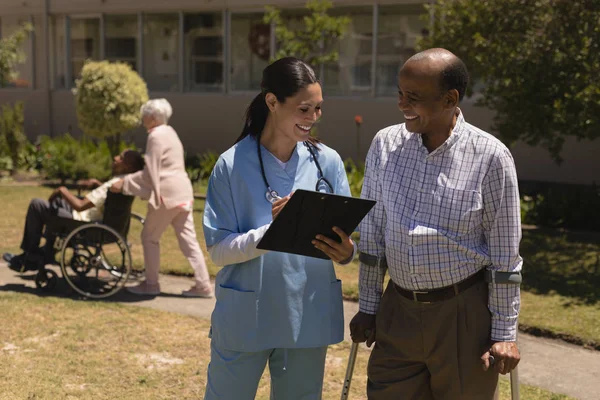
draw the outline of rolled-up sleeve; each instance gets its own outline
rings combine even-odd
[[[380,135],[377,135],[373,141],[368,153],[365,166],[365,175],[361,194],[361,198],[378,201],[376,204],[359,225],[360,241],[358,246],[360,253],[364,253],[377,258],[376,265],[368,265],[361,262],[359,273],[359,311],[373,315],[377,312],[383,291],[383,282],[387,267],[383,261],[385,257],[385,233],[386,214],[382,199],[382,191],[379,173],[381,158]]]
[[[514,161],[509,151],[505,150],[500,156],[495,159],[483,183],[484,216],[483,223],[488,248],[492,262],[488,269],[492,271],[507,272],[519,272],[522,268],[523,261],[519,254],[519,245],[521,237],[520,203],[516,170]],[[517,323],[520,306],[520,286],[513,284],[496,284],[490,283],[489,292],[489,307],[492,317],[492,326],[491,339],[495,341],[516,341]]]

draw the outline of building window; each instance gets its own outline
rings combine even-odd
[[[224,50],[223,41],[223,22],[222,13],[197,13],[197,14],[184,14],[184,44],[185,88],[189,91],[199,91],[218,92],[223,91]]]
[[[231,65],[230,69],[231,77],[231,90],[236,91],[252,91],[259,90],[262,77],[262,71],[268,64],[270,53],[270,26],[263,23],[263,14],[232,14],[231,19]]]
[[[70,32],[71,56],[72,80],[73,82],[80,77],[81,71],[86,60],[100,60],[100,18],[81,18],[71,17]]]
[[[22,42],[20,50],[25,58],[22,63],[15,65],[16,78],[10,80],[6,86],[6,88],[32,88],[33,72],[33,67],[31,39],[31,33],[30,36]],[[0,28],[0,37],[5,38],[12,34],[24,24],[30,22],[29,17],[12,17],[6,16],[2,18]]]
[[[358,95],[371,94],[371,84],[373,28],[373,18],[372,13],[373,7],[349,7],[335,8],[329,13],[333,16],[349,16],[351,20],[343,38],[330,44],[330,48],[337,50],[339,57],[338,62],[326,64],[324,68],[323,84],[325,93],[329,95]]]
[[[52,79],[51,85],[52,89],[62,89],[66,88],[66,56],[65,21],[65,16],[50,16],[50,38],[52,51],[50,53],[51,60],[50,65],[50,72]]]
[[[144,60],[144,77],[150,90],[161,91],[179,91],[179,18],[178,14],[152,14],[150,15],[144,15],[144,21],[143,32],[144,36],[143,45],[144,49],[143,54]]]
[[[376,94],[382,96],[393,96],[397,94],[397,78],[400,66],[410,57],[416,53],[415,49],[417,41],[426,31],[427,21],[421,17],[427,12],[422,5],[396,5],[394,6],[379,6],[379,12],[377,53]]]
[[[137,50],[138,22],[137,15],[105,15],[105,58],[112,62],[120,61],[129,64],[134,70],[138,70],[137,59]]]

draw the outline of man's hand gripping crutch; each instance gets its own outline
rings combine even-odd
[[[375,315],[359,312],[352,320],[350,324],[350,331],[353,343],[351,349],[342,391],[341,400],[346,400],[348,399],[350,387],[357,355],[359,345],[364,341],[369,348],[374,343],[375,339]]]
[[[518,364],[520,360],[520,356],[519,351],[515,342],[501,342],[492,344],[489,349],[485,352],[481,358],[484,370],[491,368],[495,368],[499,373],[503,374],[510,373],[511,400],[520,400],[518,369]],[[503,285],[520,285],[522,281],[522,276],[520,272],[505,272],[491,271],[487,270],[485,274],[485,281],[494,285],[498,284]]]

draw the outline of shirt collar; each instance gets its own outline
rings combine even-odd
[[[448,148],[458,141],[460,137],[464,127],[465,122],[464,117],[460,108],[457,108],[458,115],[457,116],[456,122],[451,134],[443,144],[430,153],[427,153],[427,156],[433,156],[436,154],[444,152]],[[423,144],[423,140],[421,134],[416,134],[417,138],[420,148],[427,150]]]

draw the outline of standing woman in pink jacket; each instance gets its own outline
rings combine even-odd
[[[146,220],[141,235],[146,273],[146,280],[138,285],[127,289],[129,292],[140,295],[156,295],[160,294],[159,277],[160,255],[160,238],[169,225],[173,226],[181,249],[194,271],[196,284],[190,289],[181,294],[187,297],[213,297],[213,292],[204,257],[197,240],[193,218],[193,188],[185,169],[183,145],[174,129],[167,124],[172,114],[172,107],[166,99],[152,99],[141,107],[142,123],[148,134],[146,148],[144,169],[136,173],[127,175],[111,187],[111,191],[138,196],[148,201]]]

